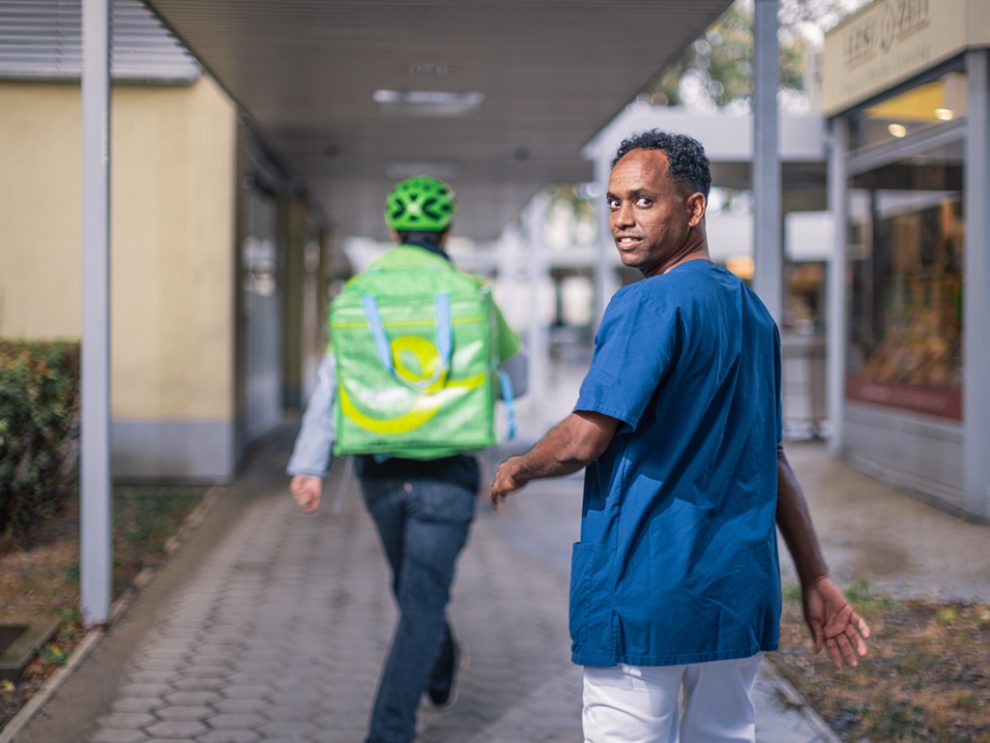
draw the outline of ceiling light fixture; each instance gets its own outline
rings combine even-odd
[[[893,123],[888,125],[888,131],[893,137],[898,138],[902,138],[906,136],[907,132],[907,128],[900,124]]]
[[[412,64],[410,68],[410,73],[416,75],[432,77],[436,77],[445,76],[449,71],[449,66],[443,63],[427,62]]]
[[[484,101],[484,94],[475,91],[467,92],[409,90],[404,91],[382,89],[374,91],[373,100],[384,114],[432,117],[460,116],[477,111]]]
[[[934,112],[936,118],[942,121],[951,121],[954,117],[954,111],[950,109],[946,108],[937,108]]]

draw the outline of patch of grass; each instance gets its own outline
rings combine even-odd
[[[784,602],[788,604],[795,604],[800,606],[802,596],[800,584],[796,583],[785,583],[782,588]]]
[[[148,550],[162,551],[168,538],[174,534],[182,520],[202,499],[203,493],[201,489],[185,488],[160,488],[154,487],[140,488],[133,487],[117,490],[114,497],[114,529],[117,540],[129,545],[139,545]]]
[[[77,586],[80,580],[80,562],[76,560],[66,566],[65,573],[66,581]]]
[[[781,630],[781,650],[770,656],[777,667],[842,738],[850,741],[961,742],[990,740],[990,605],[901,600],[882,594],[864,581],[845,588],[846,595],[871,626],[870,653],[855,670],[835,671],[823,653],[814,656],[801,614],[800,591],[796,586],[784,586],[785,607]]]
[[[40,652],[41,659],[46,663],[58,666],[64,665],[68,656],[68,652],[56,643],[52,642],[43,646]]]
[[[936,612],[936,618],[940,624],[951,625],[959,619],[959,615],[957,611],[954,607],[949,606],[938,609]]]
[[[881,696],[874,705],[865,705],[861,708],[864,719],[872,737],[876,739],[894,740],[901,739],[906,732],[925,726],[928,716],[927,710],[921,705],[905,700]]]
[[[850,602],[855,605],[860,613],[880,613],[897,614],[903,612],[905,608],[904,602],[895,599],[888,595],[876,592],[868,581],[860,580],[843,590]]]

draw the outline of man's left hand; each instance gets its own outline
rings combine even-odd
[[[489,500],[492,507],[497,509],[503,500],[511,493],[520,489],[526,485],[527,481],[521,476],[520,465],[522,458],[517,456],[509,458],[499,465],[490,489]]]
[[[825,648],[835,667],[840,670],[845,664],[854,669],[858,664],[858,659],[868,653],[866,641],[870,636],[870,628],[866,621],[855,612],[843,593],[826,575],[802,588],[805,618],[814,640],[816,653]]]

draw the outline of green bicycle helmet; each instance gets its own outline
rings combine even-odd
[[[449,185],[438,179],[428,176],[416,176],[399,182],[389,195],[386,202],[385,217],[388,226],[397,232],[408,231],[441,232],[449,228],[454,218],[456,209],[454,192]]]

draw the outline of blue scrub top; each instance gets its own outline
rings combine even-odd
[[[608,450],[586,470],[580,543],[573,545],[570,613],[573,661],[579,665],[672,665],[748,657],[777,647],[781,596],[775,525],[777,486],[777,445],[781,437],[779,332],[758,296],[730,272],[704,259],[682,263],[667,273],[627,286],[615,294],[603,317],[591,365],[574,410],[600,412],[623,422]]]

